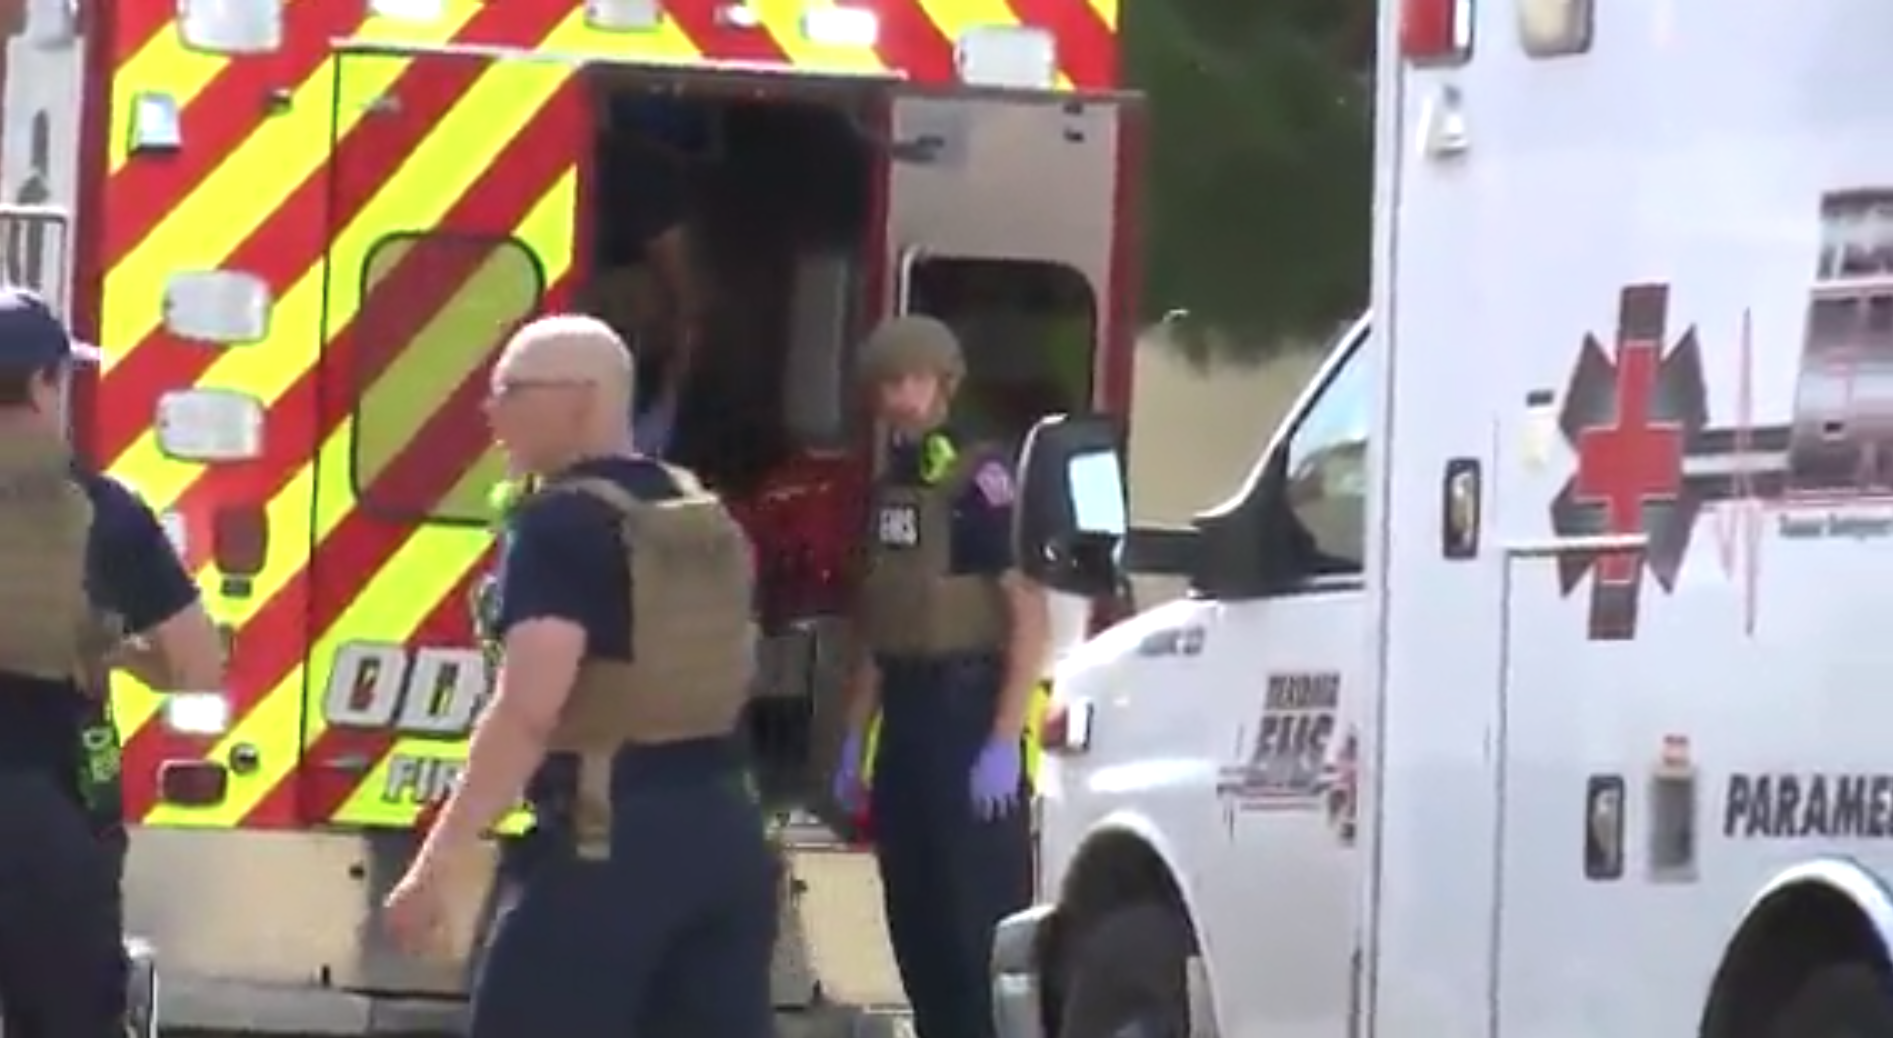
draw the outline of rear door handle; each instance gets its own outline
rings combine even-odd
[[[1648,534],[1632,534],[1614,534],[1556,537],[1507,541],[1502,547],[1507,559],[1529,559],[1616,554],[1645,551],[1649,546]]]

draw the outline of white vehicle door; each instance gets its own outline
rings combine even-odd
[[[1241,719],[1231,731],[1218,789],[1224,831],[1205,892],[1204,926],[1223,1034],[1233,1038],[1327,1038],[1344,1033],[1353,1005],[1358,906],[1354,771],[1361,706],[1370,692],[1363,682],[1365,501],[1370,482],[1365,468],[1374,390],[1363,326],[1343,343],[1272,448],[1266,465],[1283,465],[1289,507],[1306,539],[1305,561],[1290,580],[1264,590],[1227,593],[1216,609],[1206,609],[1202,656],[1205,689],[1227,689],[1247,702],[1219,704],[1218,711]]]
[[[945,91],[904,85],[893,90],[887,117],[891,142],[885,182],[886,225],[884,247],[897,265],[887,303],[890,313],[926,313],[951,325],[962,340],[968,371],[956,402],[955,422],[988,439],[1018,443],[1041,415],[1098,409],[1120,412],[1129,405],[1127,364],[1132,329],[1123,317],[1136,288],[1125,279],[1122,249],[1129,246],[1120,196],[1127,173],[1137,161],[1136,98],[1117,95],[1077,95],[1044,90],[961,88]]]

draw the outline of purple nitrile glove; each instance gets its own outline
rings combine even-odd
[[[974,810],[978,817],[988,820],[1003,817],[1015,807],[1018,799],[1022,765],[1022,755],[1020,739],[993,738],[988,741],[974,764],[970,777],[970,789]]]
[[[833,781],[832,794],[843,810],[851,814],[857,813],[865,806],[866,788],[861,778],[864,763],[863,740],[859,731],[851,731],[845,739]]]

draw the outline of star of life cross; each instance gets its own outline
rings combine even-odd
[[[1676,500],[1682,489],[1685,434],[1680,422],[1656,420],[1653,413],[1662,358],[1663,315],[1655,314],[1655,328],[1636,328],[1636,315],[1626,312],[1620,319],[1613,421],[1581,431],[1577,444],[1578,463],[1574,488],[1578,502],[1603,508],[1606,533],[1631,535],[1646,530],[1644,510],[1650,504]],[[1641,553],[1614,553],[1598,559],[1595,579],[1604,585],[1630,585],[1640,579]]]

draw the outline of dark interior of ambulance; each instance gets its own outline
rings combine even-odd
[[[685,92],[601,76],[593,186],[591,282],[580,290],[580,306],[612,323],[637,352],[641,398],[661,391],[682,335],[695,335],[689,376],[681,384],[668,456],[697,473],[740,512],[759,548],[764,629],[841,611],[847,564],[867,478],[859,394],[852,380],[850,352],[872,318],[868,264],[881,259],[875,200],[886,157],[870,131],[869,95],[790,98],[763,92]],[[1017,442],[1043,414],[1082,409],[1090,399],[1089,366],[1042,362],[1026,344],[1047,337],[1043,328],[1080,319],[1089,337],[1098,309],[1085,277],[1066,267],[1043,263],[938,258],[910,265],[909,307],[944,319],[961,333],[969,368],[955,421],[983,438]],[[804,699],[759,699],[753,722],[765,792],[781,803],[807,791],[812,704]]]

